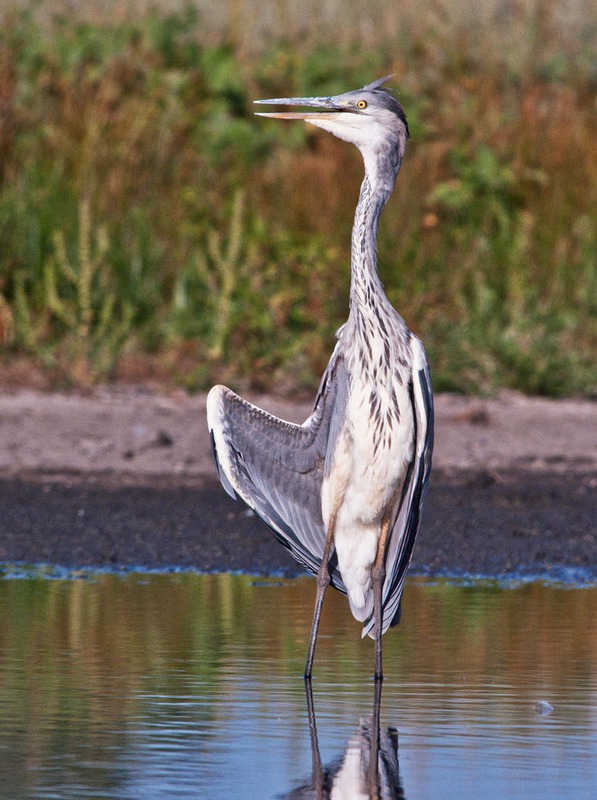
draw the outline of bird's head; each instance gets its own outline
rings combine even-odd
[[[276,98],[255,101],[255,103],[305,107],[300,111],[259,113],[260,116],[306,121],[328,131],[340,138],[356,145],[362,153],[369,179],[391,190],[400,167],[409,132],[405,112],[395,96],[381,87],[392,76],[386,76],[360,89],[329,97]]]

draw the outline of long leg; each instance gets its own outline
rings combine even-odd
[[[381,691],[383,679],[382,658],[382,594],[385,577],[385,554],[389,523],[388,519],[384,518],[375,562],[372,574],[374,597],[375,637],[374,704],[370,743],[369,778],[369,792],[371,800],[378,800],[379,796],[378,761],[379,748]]]
[[[322,560],[317,576],[317,590],[315,606],[311,630],[308,653],[304,676],[307,680],[311,678],[314,653],[325,591],[330,582],[329,567],[329,562],[336,518],[335,513],[330,516]]]
[[[375,634],[375,669],[374,678],[376,682],[383,680],[382,659],[382,595],[385,578],[385,561],[386,549],[389,527],[389,517],[387,516],[382,520],[381,532],[375,561],[372,572],[372,578],[374,598]]]

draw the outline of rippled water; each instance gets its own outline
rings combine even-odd
[[[311,782],[312,759],[305,693],[302,678],[314,593],[313,580],[257,582],[246,576],[178,574],[99,574],[67,580],[34,576],[0,580],[0,798],[109,798],[150,800],[154,798],[280,798]],[[556,588],[535,583],[513,587],[410,580],[405,597],[403,623],[384,637],[385,672],[381,712],[382,729],[398,729],[400,782],[405,798],[525,798],[587,799],[597,797],[597,588]],[[362,639],[342,596],[330,592],[326,600],[312,686],[323,765],[339,765],[362,720],[372,713],[373,642]],[[339,776],[333,797],[363,797],[355,792],[340,794]],[[293,797],[316,797],[296,792]]]

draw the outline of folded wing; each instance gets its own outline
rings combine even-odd
[[[413,460],[409,466],[398,502],[394,511],[394,520],[391,526],[385,561],[386,575],[382,595],[383,620],[382,627],[383,632],[400,621],[400,603],[405,580],[420,522],[431,467],[434,417],[432,389],[426,356],[423,348],[418,339],[412,337],[414,361],[410,394],[415,423],[415,447]],[[364,623],[363,635],[372,633],[375,623],[373,612]]]

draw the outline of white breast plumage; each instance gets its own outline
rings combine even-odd
[[[326,479],[322,488],[322,508],[324,521],[327,527],[332,511],[336,512],[334,541],[338,558],[338,565],[346,586],[353,614],[359,620],[365,619],[370,612],[370,570],[376,555],[382,518],[403,480],[413,455],[415,428],[412,405],[406,375],[400,380],[396,379],[395,373],[386,373],[377,384],[353,375],[349,402],[346,408],[345,422],[338,436],[331,473],[333,480]]]

